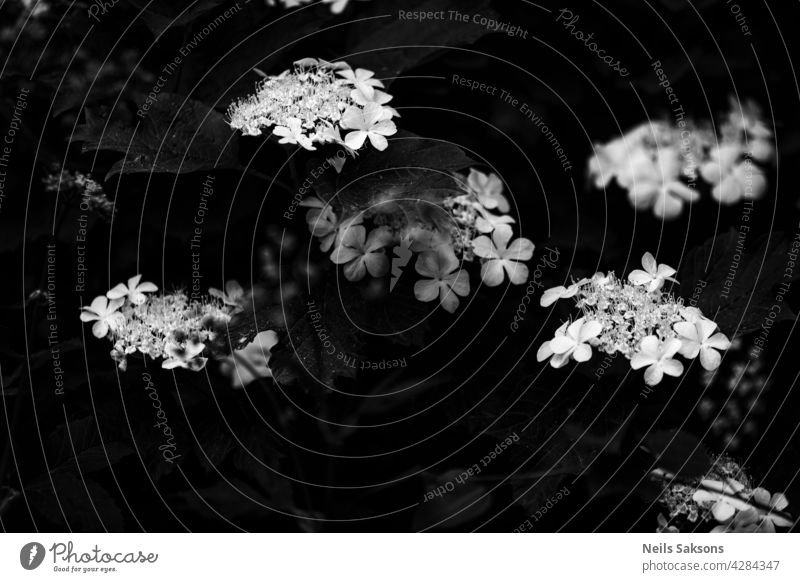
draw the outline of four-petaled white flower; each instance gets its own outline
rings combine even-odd
[[[645,270],[637,269],[629,273],[628,280],[635,285],[647,285],[649,292],[653,292],[661,289],[666,281],[678,282],[672,277],[677,271],[673,268],[665,264],[657,264],[655,259],[651,253],[647,252],[642,256],[642,264]]]
[[[110,300],[105,296],[97,296],[88,307],[83,307],[80,317],[81,321],[86,322],[95,321],[92,327],[92,332],[95,337],[99,338],[103,338],[112,330],[126,321],[123,315],[117,311],[124,304],[124,299],[120,298]]]
[[[366,98],[371,100],[375,92],[375,87],[383,88],[384,86],[380,80],[374,78],[374,72],[363,68],[358,68],[354,71],[351,69],[344,69],[337,71],[337,74],[343,78],[356,88],[362,92]]]
[[[554,338],[542,345],[537,353],[537,360],[542,361],[550,357],[550,363],[554,368],[558,368],[566,364],[570,357],[579,362],[584,362],[590,360],[592,353],[591,347],[588,342],[599,335],[602,330],[602,324],[597,321],[586,321],[583,316],[567,326],[561,325]]]
[[[261,378],[272,378],[272,373],[269,367],[269,361],[271,357],[271,350],[278,342],[278,336],[275,331],[267,330],[257,334],[252,342],[240,350],[234,350],[231,355],[221,359],[220,364],[220,371],[231,379],[232,387],[237,388],[243,388],[252,382]]]
[[[388,102],[392,100],[393,96],[383,91],[375,90],[371,98],[364,94],[364,92],[359,89],[353,89],[350,95],[352,100],[359,105],[363,107],[370,103],[374,103],[381,106],[384,106],[382,112],[384,119],[391,119],[392,117],[399,116],[399,113],[393,108],[389,106],[385,106]]]
[[[467,185],[470,190],[475,193],[480,203],[485,209],[489,210],[497,208],[501,212],[505,213],[509,212],[510,208],[509,202],[502,193],[503,185],[499,177],[493,173],[487,175],[473,168],[467,178]]]
[[[683,371],[683,364],[673,357],[682,346],[682,342],[676,338],[665,339],[662,343],[657,336],[649,335],[642,340],[638,352],[631,357],[631,368],[636,369],[648,366],[644,376],[645,383],[651,386],[660,383],[663,378],[664,374],[675,377],[679,376]]]
[[[478,232],[486,234],[496,231],[500,231],[507,232],[509,239],[513,230],[510,225],[516,222],[510,215],[496,215],[487,211],[482,206],[479,210],[479,215],[475,222],[475,226]]]
[[[186,342],[185,346],[175,343],[168,345],[165,350],[169,358],[162,361],[162,368],[167,369],[173,369],[178,367],[196,371],[201,370],[207,362],[207,358],[199,356],[205,348],[205,344],[201,342]]]
[[[300,119],[296,118],[290,118],[286,120],[287,126],[276,126],[273,130],[274,135],[280,137],[279,143],[298,144],[307,150],[313,151],[317,149],[313,145],[312,140],[304,132]]]
[[[209,295],[220,299],[224,305],[236,308],[240,308],[244,295],[244,290],[240,284],[235,280],[230,280],[226,282],[224,291],[216,288],[209,288]]]
[[[590,280],[584,278],[568,287],[562,286],[558,286],[545,290],[540,300],[540,305],[543,307],[547,307],[557,301],[558,299],[574,297],[583,285]]]
[[[369,102],[363,109],[357,106],[351,106],[344,112],[341,122],[342,128],[352,130],[345,137],[345,144],[353,150],[357,150],[362,147],[368,137],[370,142],[377,150],[382,151],[388,147],[386,136],[394,135],[397,131],[395,124],[386,118],[385,109],[376,103]]]
[[[707,370],[712,371],[719,367],[721,360],[721,355],[718,350],[727,350],[731,344],[730,340],[721,332],[714,334],[718,326],[715,322],[705,318],[701,318],[694,322],[679,322],[672,327],[678,334],[682,344],[680,352],[685,358],[694,359],[699,353],[701,365]]]
[[[442,245],[437,250],[424,252],[419,255],[415,267],[417,272],[428,279],[417,281],[414,287],[414,294],[417,299],[424,302],[432,301],[438,297],[443,308],[450,313],[454,313],[459,304],[458,296],[466,296],[470,289],[468,274],[459,268],[459,262],[450,246]]]
[[[117,285],[105,294],[108,298],[113,300],[127,297],[130,302],[135,305],[142,305],[147,299],[145,293],[151,293],[157,291],[158,287],[154,284],[150,282],[139,283],[143,275],[139,274],[128,279],[127,285],[121,283]]]
[[[519,261],[529,260],[533,256],[534,246],[530,240],[523,238],[518,238],[508,245],[511,235],[511,230],[497,229],[493,232],[491,241],[487,236],[480,236],[472,241],[473,251],[475,255],[485,260],[481,268],[481,276],[484,283],[491,287],[499,285],[504,281],[504,271],[508,274],[509,280],[515,284],[522,284],[528,279],[528,267]]]
[[[337,264],[344,264],[344,273],[347,280],[352,281],[362,280],[367,272],[374,277],[381,277],[389,271],[389,260],[383,249],[392,242],[392,232],[386,227],[380,227],[371,231],[368,237],[364,226],[352,226],[345,230],[337,247],[331,255],[331,260]]]

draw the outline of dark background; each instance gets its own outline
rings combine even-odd
[[[8,128],[19,89],[30,89],[0,212],[0,252],[5,275],[0,290],[0,358],[3,386],[0,524],[4,530],[175,531],[514,530],[563,486],[571,492],[533,526],[535,531],[653,531],[658,490],[646,479],[665,435],[683,434],[659,461],[693,465],[724,452],[741,461],[755,482],[798,500],[797,369],[793,313],[773,328],[752,380],[760,391],[755,430],[730,448],[697,406],[706,397],[716,411],[731,403],[728,380],[747,358],[753,335],[740,331],[772,303],[774,276],[784,267],[786,243],[797,232],[798,84],[795,71],[797,4],[739,2],[752,36],[744,36],[725,1],[546,3],[429,0],[412,2],[354,1],[340,17],[318,4],[292,13],[251,0],[199,43],[168,78],[164,91],[180,97],[181,113],[166,117],[170,136],[154,161],[164,127],[155,116],[120,173],[129,127],[164,66],[232,3],[207,0],[189,3],[122,0],[92,20],[88,3],[51,2],[48,12],[29,19],[19,4],[3,3],[0,132]],[[397,126],[425,143],[448,142],[503,178],[521,233],[537,245],[532,267],[550,245],[561,252],[557,268],[545,272],[545,287],[601,270],[628,273],[646,250],[680,271],[678,294],[690,294],[698,278],[694,258],[713,256],[709,269],[726,271],[743,207],[719,207],[708,195],[670,223],[631,208],[622,188],[594,189],[584,175],[591,149],[648,119],[671,118],[670,105],[650,65],[659,59],[688,117],[719,121],[731,96],[756,100],[775,129],[778,154],[766,196],[756,203],[733,304],[723,306],[708,288],[704,308],[730,310],[724,331],[741,339],[709,386],[696,362],[680,379],[667,378],[645,397],[642,376],[617,361],[599,381],[594,374],[601,359],[555,371],[534,357],[568,311],[530,308],[518,333],[508,331],[525,287],[478,288],[477,268],[471,277],[473,291],[454,317],[439,310],[410,332],[383,339],[358,332],[346,314],[378,331],[420,321],[432,306],[415,302],[408,279],[388,299],[365,284],[338,289],[335,268],[313,245],[299,210],[292,222],[282,219],[295,183],[281,147],[265,138],[239,137],[218,124],[231,101],[254,90],[257,69],[275,75],[307,55],[371,68],[384,79],[400,113]],[[138,271],[165,290],[191,285],[190,238],[203,180],[214,174],[213,210],[203,226],[203,287],[237,279],[259,297],[240,323],[283,328],[272,310],[278,286],[270,258],[281,256],[281,275],[300,291],[286,309],[296,315],[306,294],[342,305],[327,318],[343,349],[373,360],[420,354],[402,371],[344,375],[316,357],[321,383],[293,370],[291,349],[280,346],[281,382],[263,381],[236,392],[212,363],[200,373],[166,371],[138,359],[123,373],[108,356],[109,343],[92,337],[78,319],[79,307]],[[54,166],[92,174],[117,206],[112,224],[93,218],[89,231],[86,293],[75,293],[75,202],[45,191],[41,181]],[[527,39],[489,33],[479,26],[397,21],[397,9],[448,9],[485,14],[528,30]],[[43,289],[47,244],[56,244],[58,337],[66,381],[65,395],[55,395]],[[501,99],[452,84],[454,74],[503,88],[544,118],[573,164],[567,173],[538,128]],[[156,384],[179,444],[181,463],[162,462],[141,375],[145,366]],[[555,21],[562,6],[581,16],[578,25],[631,72],[623,79]],[[453,493],[423,503],[424,495],[476,463],[515,431],[521,439]],[[289,315],[289,329],[313,345],[314,338]],[[290,188],[271,187],[265,176],[276,176]],[[313,161],[298,155],[293,171]],[[787,303],[797,303],[793,284]]]

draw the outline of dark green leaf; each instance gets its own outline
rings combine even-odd
[[[696,437],[677,430],[662,430],[649,433],[644,439],[644,447],[654,458],[655,467],[667,470],[677,476],[689,479],[700,478],[708,472],[712,465],[712,460],[703,444]]]
[[[390,138],[390,147],[382,153],[370,148],[354,161],[348,161],[336,181],[336,201],[342,209],[342,216],[346,218],[361,211],[368,211],[367,214],[394,212],[401,206],[408,217],[423,216],[426,223],[444,220],[444,212],[437,206],[444,198],[458,190],[459,186],[452,173],[470,166],[473,162],[462,149],[450,143],[423,137],[404,131],[400,131]]]
[[[33,508],[53,523],[62,524],[77,532],[121,531],[125,523],[118,505],[110,494],[96,482],[90,479],[82,479],[72,472],[53,472],[51,476],[53,483],[43,477],[35,483],[27,491],[28,500]]]
[[[730,337],[747,334],[760,328],[776,300],[776,287],[787,280],[783,278],[788,246],[782,233],[773,233],[752,239],[746,233],[732,230],[707,241],[687,254],[680,271],[680,292],[688,304],[695,305],[702,310],[704,315],[716,321],[723,333]],[[794,315],[786,304],[782,304],[777,320],[793,320]]]
[[[203,104],[171,93],[160,93],[157,100],[144,119],[135,125],[87,112],[85,124],[77,128],[74,141],[83,141],[83,151],[107,150],[126,154],[124,158],[115,163],[110,169],[106,178],[119,173],[185,173],[239,167],[237,155],[237,142],[222,115]]]
[[[465,46],[473,43],[490,32],[489,28],[469,20],[465,23],[459,19],[423,20],[402,19],[398,16],[397,3],[385,1],[374,3],[370,13],[384,18],[366,20],[361,27],[354,28],[353,43],[346,52],[355,55],[347,61],[354,67],[362,67],[375,71],[378,78],[384,79],[387,84],[404,72],[420,64],[449,47]],[[496,19],[497,15],[490,7],[490,0],[411,0],[403,3],[402,8],[407,11],[434,12],[444,11],[446,15],[452,10],[467,14],[479,14],[489,19]],[[369,31],[362,37],[364,31]]]

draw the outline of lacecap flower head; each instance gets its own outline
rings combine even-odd
[[[397,129],[392,118],[398,115],[395,109],[386,105],[393,97],[382,90],[384,84],[374,77],[374,73],[366,69],[353,69],[343,61],[332,63],[319,59],[307,58],[294,62],[294,68],[277,75],[268,75],[258,83],[256,93],[232,104],[228,110],[229,125],[246,135],[257,136],[268,128],[279,139],[279,143],[296,144],[307,150],[316,150],[316,144],[335,143],[351,151],[359,150],[367,140],[379,151],[389,146],[386,137],[396,134]]]
[[[125,369],[127,365],[127,356],[136,352],[154,359],[162,359],[162,368],[171,369],[180,367],[195,371],[203,368],[207,360],[203,355],[207,342],[214,339],[217,326],[230,320],[231,316],[238,308],[235,299],[241,289],[235,282],[229,282],[226,286],[227,293],[217,292],[215,296],[204,296],[191,299],[182,291],[156,295],[157,288],[153,283],[141,282],[141,276],[137,275],[111,289],[106,295],[95,298],[89,306],[83,308],[80,317],[81,321],[93,322],[92,333],[99,338],[107,338],[113,343],[112,358],[118,362],[120,368]]]
[[[679,376],[685,368],[676,355],[689,359],[700,357],[701,365],[707,370],[716,369],[720,364],[722,352],[730,346],[730,341],[722,332],[716,332],[717,324],[706,318],[698,308],[684,306],[681,299],[662,290],[666,281],[676,282],[672,276],[676,270],[666,265],[659,265],[649,252],[642,257],[643,268],[630,273],[627,281],[617,278],[614,273],[596,273],[593,277],[581,279],[568,287],[560,286],[545,291],[540,301],[544,308],[561,299],[574,299],[579,315],[572,323],[567,322],[556,331],[555,337],[542,345],[537,355],[539,361],[549,360],[554,367],[564,366],[570,358],[581,363],[591,358],[592,348],[608,354],[620,354],[629,360],[633,369],[645,368],[645,382],[649,385],[658,384],[665,375]]]

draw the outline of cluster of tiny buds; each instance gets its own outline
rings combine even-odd
[[[696,188],[698,176],[711,187],[711,196],[721,205],[733,205],[742,200],[756,200],[765,194],[767,183],[763,165],[774,161],[775,153],[773,131],[763,120],[759,108],[752,102],[742,104],[731,98],[730,111],[718,125],[717,134],[710,123],[699,125],[686,119],[681,107],[674,125],[661,121],[645,122],[606,144],[596,144],[588,165],[589,176],[596,188],[605,188],[613,180],[627,192],[631,203],[637,210],[651,210],[658,218],[671,219],[681,215],[684,205],[699,201],[700,195]]]
[[[528,277],[528,267],[523,263],[532,257],[534,246],[530,240],[520,237],[512,241],[514,219],[509,215],[510,205],[503,193],[503,185],[496,173],[486,174],[473,168],[467,176],[455,175],[458,188],[453,195],[442,201],[441,206],[448,218],[443,225],[424,222],[422,217],[411,223],[402,212],[389,215],[377,214],[369,218],[372,227],[368,230],[364,211],[341,221],[330,204],[314,197],[305,200],[301,205],[309,207],[306,218],[310,232],[320,240],[320,247],[323,252],[331,252],[330,261],[343,266],[345,279],[358,282],[368,274],[373,277],[384,277],[390,270],[391,248],[397,256],[391,260],[392,288],[415,252],[417,256],[414,270],[425,278],[414,283],[415,299],[424,302],[438,301],[447,312],[454,313],[460,302],[458,297],[466,297],[470,291],[470,280],[463,263],[481,261],[481,281],[489,287],[499,286],[507,278],[513,284],[524,284]]]
[[[549,359],[552,366],[558,368],[565,365],[572,359],[578,362],[588,361],[592,355],[592,347],[608,354],[620,353],[629,360],[633,369],[647,368],[644,377],[646,383],[651,386],[659,383],[665,375],[678,376],[684,372],[683,364],[674,357],[678,354],[688,359],[699,358],[704,370],[713,370],[719,367],[721,360],[720,350],[727,350],[731,342],[722,332],[716,332],[718,325],[706,318],[698,308],[684,306],[681,300],[662,290],[666,281],[677,282],[672,276],[677,272],[665,264],[658,264],[652,254],[646,252],[642,259],[643,269],[636,269],[629,274],[627,282],[620,280],[613,274],[596,273],[592,278],[584,278],[567,287],[559,286],[545,291],[540,302],[544,308],[563,298],[573,298],[581,314],[577,319],[563,323],[553,338],[542,345],[537,354],[538,361]]]
[[[387,137],[395,134],[397,129],[392,119],[400,114],[387,104],[393,97],[381,89],[385,86],[380,80],[374,78],[374,72],[361,68],[353,69],[344,61],[332,63],[320,59],[306,58],[294,63],[294,68],[277,75],[267,75],[259,83],[255,94],[239,100],[228,108],[229,125],[247,135],[259,136],[264,129],[272,128],[272,133],[283,144],[296,144],[307,150],[316,150],[315,144],[339,144],[352,154],[367,142],[381,152],[388,147]]]
[[[72,171],[54,166],[48,174],[42,180],[46,191],[56,193],[62,196],[67,200],[78,202],[81,210],[94,213],[104,220],[110,220],[115,210],[114,202],[107,198],[102,185],[89,176],[78,171]]]

